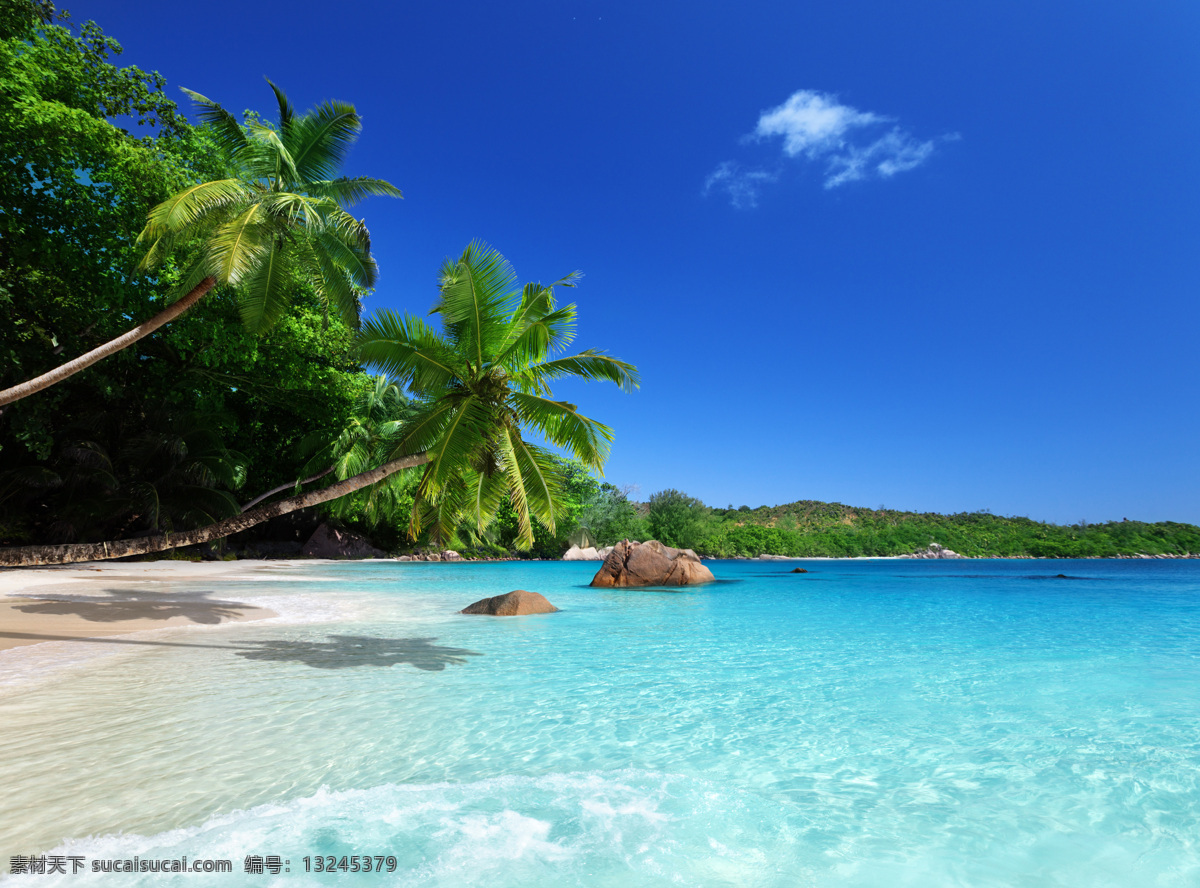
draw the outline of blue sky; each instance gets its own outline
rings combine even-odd
[[[581,269],[579,345],[601,347],[640,366],[644,385],[632,396],[592,383],[557,390],[617,430],[607,478],[648,493],[674,486],[719,507],[818,499],[923,511],[989,510],[1061,522],[1143,519],[1199,522],[1200,244],[1200,7],[1193,3],[1031,2],[621,3],[580,0],[529,3],[209,2],[202,4],[66,2],[76,20],[94,18],[126,47],[124,59],[236,109],[271,109],[268,75],[303,109],[327,97],[355,102],[365,122],[348,171],[387,178],[404,190],[406,200],[363,203],[382,275],[367,307],[427,311],[440,261],[480,237],[503,251],[523,280],[549,281]]]

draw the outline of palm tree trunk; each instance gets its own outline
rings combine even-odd
[[[0,549],[0,566],[13,567],[71,563],[115,558],[148,553],[209,542],[249,528],[265,521],[300,509],[330,501],[373,484],[400,470],[427,463],[431,460],[426,452],[397,459],[327,487],[269,504],[196,530],[173,534],[157,534],[150,536],[109,542],[47,546],[31,546]]]
[[[244,513],[262,501],[282,491],[311,483],[333,472],[337,465],[332,465],[326,469],[310,477],[297,482],[290,482],[279,486],[258,496],[241,507],[241,511]]]
[[[187,294],[139,326],[75,359],[31,380],[0,391],[0,406],[14,402],[51,386],[136,342],[182,314],[212,290],[216,283],[215,277],[209,276]]]

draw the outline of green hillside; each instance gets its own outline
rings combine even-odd
[[[936,543],[969,557],[1112,557],[1122,555],[1181,555],[1200,552],[1200,527],[1185,523],[1124,521],[1099,524],[1054,525],[1020,517],[1006,517],[978,512],[947,515],[852,507],[834,503],[807,500],[771,507],[710,510],[703,536],[694,540],[696,551],[719,557],[750,556],[769,554],[792,556],[882,556],[908,554]]]

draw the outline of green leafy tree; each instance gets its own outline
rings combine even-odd
[[[62,354],[78,353],[120,332],[131,318],[153,311],[159,286],[146,277],[130,275],[142,252],[133,242],[151,207],[191,181],[225,175],[221,154],[204,134],[188,126],[162,91],[163,78],[134,67],[117,67],[111,60],[122,48],[90,21],[74,31],[58,24],[33,28],[0,41],[0,311],[7,323],[0,325],[0,387],[58,366]],[[5,411],[10,437],[48,458],[53,440],[46,432],[65,411],[62,397],[47,396],[32,407]],[[132,119],[144,135],[134,136],[117,124]]]
[[[693,548],[706,536],[708,529],[708,511],[702,502],[675,489],[668,489],[651,495],[646,521],[652,537],[667,545],[674,547]]]
[[[628,492],[608,483],[603,483],[600,488],[581,510],[578,521],[582,527],[586,527],[601,546],[613,545],[623,539],[642,540],[652,538],[647,524],[636,504],[629,500]]]
[[[362,125],[353,105],[330,101],[298,116],[282,90],[271,84],[279,108],[278,126],[252,120],[245,127],[214,101],[190,91],[215,143],[232,165],[235,175],[190,185],[153,208],[138,240],[145,250],[140,269],[149,270],[174,257],[178,249],[196,246],[196,256],[183,273],[175,292],[186,293],[147,321],[96,348],[29,381],[0,392],[0,405],[11,403],[53,385],[127,347],[183,314],[220,283],[237,287],[243,323],[253,332],[263,332],[279,319],[300,285],[307,284],[321,299],[327,314],[332,309],[348,325],[358,327],[359,293],[373,286],[378,275],[365,222],[355,219],[346,209],[371,194],[401,197],[399,190],[385,180],[336,176]],[[92,125],[111,139],[116,128],[101,118]]]

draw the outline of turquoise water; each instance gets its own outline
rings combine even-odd
[[[683,591],[591,590],[592,564],[323,564],[238,579],[171,585],[166,592],[264,604],[282,615],[267,622],[159,632],[134,645],[114,640],[83,660],[69,642],[0,656],[0,700],[0,856],[41,851],[101,858],[230,858],[236,874],[173,876],[174,881],[208,885],[381,883],[412,886],[638,885],[819,886],[1200,886],[1200,563],[1155,561],[813,562],[807,575],[790,574],[793,563],[713,562],[716,584]],[[540,591],[562,609],[558,614],[517,618],[465,617],[454,611],[479,598],[516,588]],[[305,855],[394,855],[392,875],[304,874]],[[163,875],[37,876],[37,884],[151,884]],[[242,860],[253,853],[291,860],[290,875],[245,875]]]

